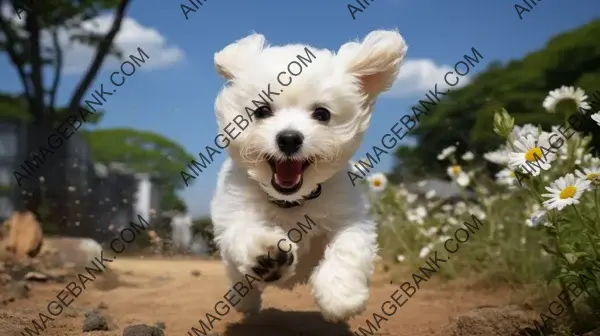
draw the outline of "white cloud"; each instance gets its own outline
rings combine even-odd
[[[451,66],[445,65],[438,65],[433,61],[429,59],[414,59],[405,61],[391,89],[383,95],[396,98],[402,98],[419,95],[433,89],[436,83],[438,84],[438,91],[446,90],[449,86],[444,82],[444,77],[447,72],[454,71]],[[459,83],[454,88],[463,86],[469,83],[469,76],[465,77],[459,77]],[[450,82],[455,82],[456,73],[447,77]],[[459,70],[463,70],[461,67]]]
[[[185,58],[183,50],[176,46],[170,46],[164,37],[154,28],[143,26],[134,19],[126,16],[122,22],[121,27],[112,44],[121,51],[125,59],[130,55],[139,55],[137,48],[141,48],[148,57],[145,64],[141,66],[141,70],[164,68],[181,61]],[[92,20],[83,22],[79,30],[67,30],[63,29],[58,32],[59,42],[63,48],[63,71],[68,74],[80,73],[86,70],[95,54],[95,49],[74,41],[70,41],[71,35],[83,31],[104,35],[109,30],[113,20],[113,14],[100,16]],[[5,6],[1,9],[0,14],[17,24],[24,24],[25,12],[21,13],[21,20],[17,17],[12,8]],[[112,56],[107,56],[102,66],[103,71],[117,69],[124,60],[120,60]],[[42,44],[46,46],[51,46],[51,36],[49,32],[45,31],[41,34]]]

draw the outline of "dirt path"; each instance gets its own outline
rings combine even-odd
[[[113,262],[111,266],[120,273],[120,286],[110,290],[101,290],[90,286],[70,304],[69,308],[54,319],[40,335],[57,336],[120,336],[127,325],[143,323],[153,325],[159,320],[166,324],[165,335],[186,335],[192,326],[199,328],[198,319],[206,320],[205,313],[214,313],[214,306],[227,291],[223,267],[219,261],[193,260],[170,260],[120,259]],[[361,316],[350,321],[350,326],[329,325],[321,319],[308,287],[303,286],[291,292],[268,288],[263,297],[263,312],[256,319],[244,322],[238,313],[231,311],[219,321],[214,322],[213,332],[229,336],[263,335],[267,336],[320,335],[328,336],[347,335],[361,326],[366,327],[365,320],[374,313],[381,313],[381,305],[399,287],[388,283],[384,275],[379,274],[375,277],[367,311]],[[387,321],[381,321],[381,327],[374,335],[414,336],[427,335],[438,335],[451,317],[481,306],[504,304],[507,299],[506,293],[496,291],[492,293],[472,292],[458,286],[443,289],[430,280],[402,307]],[[65,284],[34,284],[29,299],[23,299],[0,307],[0,336],[20,336],[25,326],[31,326],[31,319],[36,317],[39,312],[47,312],[47,305],[64,288]],[[103,310],[116,326],[115,331],[82,333],[82,327],[85,311],[97,307],[102,302],[108,307]],[[202,272],[198,277],[191,274],[196,270]]]

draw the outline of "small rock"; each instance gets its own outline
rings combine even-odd
[[[600,336],[600,328],[599,328],[595,330],[585,334],[582,336]]]
[[[191,275],[195,277],[197,277],[201,275],[201,272],[197,270],[195,270],[191,272]]]
[[[85,317],[83,325],[83,332],[96,331],[109,331],[107,320],[100,312],[96,310],[92,310],[92,311],[85,313]]]
[[[13,284],[12,283],[11,289],[14,295],[18,298],[27,298],[29,297],[30,285],[23,281],[19,281]]]
[[[160,328],[146,325],[141,323],[140,325],[135,325],[126,327],[123,332],[123,336],[165,336],[164,332]]]
[[[0,290],[2,294],[0,297],[0,303],[5,305],[9,303],[13,302],[18,299],[24,299],[29,297],[29,290],[30,290],[29,286],[26,282],[22,281],[17,281],[19,282],[12,283],[5,286],[6,290]]]
[[[28,272],[24,277],[25,280],[32,281],[37,281],[44,282],[48,280],[49,278],[47,275],[39,272]]]
[[[517,334],[519,329],[531,326],[529,314],[513,306],[476,309],[460,316],[453,318],[451,323],[447,325],[441,335],[452,336],[478,336],[501,335],[510,335]]]
[[[8,284],[8,283],[12,282],[13,278],[8,274],[3,273],[1,274],[0,275],[0,285]]]
[[[106,303],[102,302],[99,303],[97,308],[100,309],[108,309],[108,307]]]
[[[165,323],[161,321],[157,321],[155,324],[155,327],[159,328],[163,330],[166,330],[166,325]]]

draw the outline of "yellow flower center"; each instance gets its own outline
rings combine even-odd
[[[587,180],[593,181],[596,178],[600,177],[600,173],[591,173],[587,175]]]
[[[528,150],[525,154],[525,159],[530,162],[538,161],[537,160],[537,159],[542,157],[542,152],[540,148],[536,147],[533,148]]]
[[[559,197],[560,199],[564,199],[571,198],[575,195],[577,190],[575,186],[571,185],[569,185],[560,192]]]
[[[452,175],[456,176],[462,171],[461,166],[457,165],[453,165],[455,166],[451,166],[450,169]]]
[[[569,113],[576,112],[578,108],[578,103],[579,102],[574,99],[570,98],[564,98],[557,102],[555,109],[557,112],[566,114]]]
[[[376,188],[377,187],[381,186],[382,183],[381,182],[379,179],[375,179],[373,180],[373,184]]]

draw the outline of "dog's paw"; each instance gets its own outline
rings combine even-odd
[[[266,254],[258,255],[255,259],[255,264],[251,267],[252,271],[256,274],[266,283],[277,281],[284,277],[288,277],[293,274],[292,266],[295,266],[296,256],[295,251],[285,252],[275,246],[267,247]]]
[[[348,320],[352,317],[360,314],[364,312],[369,295],[369,289],[368,284],[352,279],[342,279],[338,282],[333,280],[324,273],[320,273],[317,277],[313,278],[312,286],[313,286],[312,292],[324,318],[327,322],[332,323],[343,322]]]
[[[268,283],[274,282],[283,279],[288,278],[294,274],[295,268],[298,261],[297,254],[297,246],[293,243],[285,240],[288,244],[280,243],[286,238],[278,234],[275,234],[262,237],[259,237],[253,241],[252,248],[248,252],[246,265],[243,265],[242,270],[245,273],[259,276],[263,282]]]

